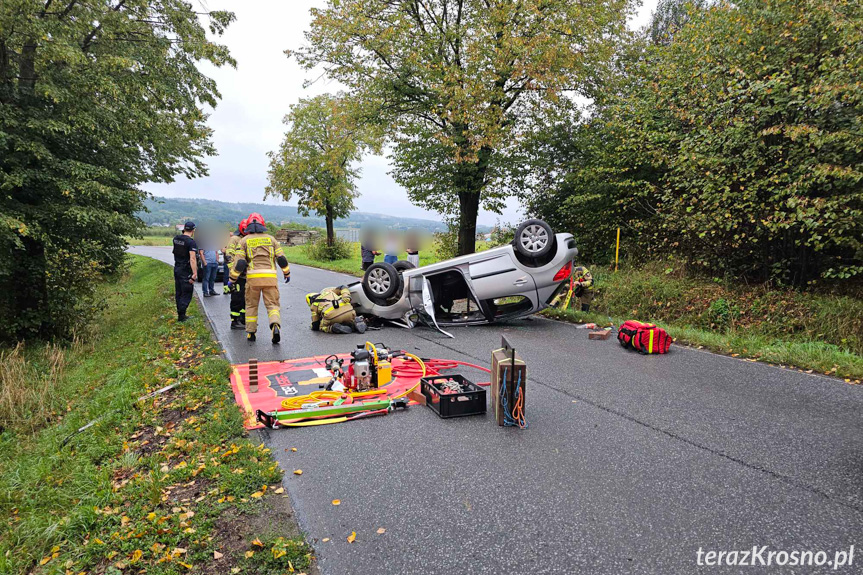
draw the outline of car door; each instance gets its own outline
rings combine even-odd
[[[523,269],[516,265],[512,254],[508,252],[503,252],[488,258],[472,261],[469,266],[470,278],[474,293],[482,302],[486,302],[515,297],[523,297],[530,301],[532,307],[537,307],[537,298],[536,285],[533,277]]]

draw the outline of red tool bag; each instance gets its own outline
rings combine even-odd
[[[636,350],[643,354],[666,354],[673,340],[664,329],[660,328],[654,324],[640,322],[633,320],[627,320],[622,324],[618,330],[618,340],[622,346]]]

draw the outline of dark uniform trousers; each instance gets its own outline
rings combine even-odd
[[[187,309],[191,302],[193,295],[194,287],[191,281],[192,276],[190,268],[186,269],[179,269],[175,267],[174,271],[176,308],[179,316],[185,315]]]
[[[245,303],[246,281],[245,274],[244,276],[239,277],[236,283],[237,285],[235,289],[231,291],[230,310],[231,319],[245,322]]]

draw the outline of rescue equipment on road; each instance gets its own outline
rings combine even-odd
[[[248,364],[234,365],[231,381],[236,401],[247,414],[245,425],[248,430],[263,427],[298,427],[350,421],[357,419],[385,415],[397,408],[406,408],[409,402],[424,403],[422,394],[416,392],[423,377],[441,376],[443,372],[463,367],[489,372],[487,368],[460,361],[439,359],[425,359],[404,351],[393,351],[386,344],[366,342],[352,352],[280,361],[257,363],[258,392],[251,392]]]
[[[627,320],[618,328],[618,340],[624,348],[633,349],[643,354],[663,354],[667,353],[673,340],[664,329],[650,323],[644,323],[633,320]]]

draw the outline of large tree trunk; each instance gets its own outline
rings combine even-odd
[[[455,179],[455,188],[458,194],[459,206],[458,255],[465,255],[475,252],[476,240],[476,225],[482,191],[486,183],[486,174],[492,151],[489,147],[484,147],[477,153],[477,162],[461,164]]]
[[[461,191],[459,194],[459,205],[460,209],[459,216],[458,243],[458,255],[465,255],[475,252],[476,230],[476,224],[479,208],[480,194],[469,191]]]
[[[29,38],[22,49],[19,73],[19,89],[25,93],[32,94],[34,90],[36,81],[35,61],[37,45],[35,38]]]
[[[24,253],[16,252],[16,255],[24,260],[18,268],[16,279],[19,286],[26,286],[26,289],[15,290],[15,301],[13,313],[20,320],[18,334],[21,339],[33,335],[49,339],[54,335],[51,322],[47,291],[45,246],[40,240],[26,236],[20,237],[25,249]]]
[[[326,204],[326,217],[327,245],[331,247],[335,244],[334,222],[334,218],[332,205],[328,201]]]

